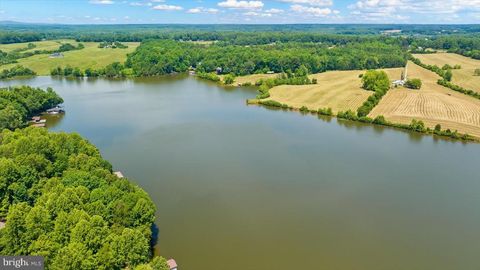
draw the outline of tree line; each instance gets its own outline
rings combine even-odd
[[[296,70],[302,65],[306,67],[309,73],[317,73],[332,70],[345,70],[401,67],[405,65],[408,56],[398,44],[386,44],[379,42],[369,42],[355,43],[332,47],[323,45],[307,43],[294,43],[251,46],[225,45],[219,44],[203,45],[167,40],[145,41],[138,47],[136,51],[128,56],[125,66],[132,69],[135,76],[152,76],[187,71],[190,67],[194,67],[200,72],[213,72],[220,68],[222,74],[244,75],[258,73],[265,73],[269,71],[279,73]]]

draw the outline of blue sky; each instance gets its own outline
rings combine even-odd
[[[194,24],[207,23],[359,23],[480,23],[480,0],[67,0],[0,0],[0,20],[7,20],[27,22],[78,24],[113,24],[136,23],[189,23]]]

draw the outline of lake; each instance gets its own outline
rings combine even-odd
[[[180,76],[123,80],[72,80],[44,77],[0,82],[0,85],[26,84],[41,87],[53,87],[65,100],[66,115],[49,123],[52,131],[78,132],[97,146],[107,160],[149,193],[157,206],[158,245],[155,252],[176,259],[182,270],[258,270],[262,269],[395,270],[415,269],[466,270],[480,269],[480,178],[478,168],[480,160],[480,144],[467,144],[398,130],[279,110],[256,106],[247,106],[245,100],[256,95],[254,88],[226,88],[187,76]]]

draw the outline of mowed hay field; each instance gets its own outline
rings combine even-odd
[[[480,76],[474,76],[474,70],[480,68],[480,60],[474,59],[457,54],[453,53],[437,53],[433,54],[415,54],[414,56],[422,61],[422,63],[434,65],[441,67],[446,64],[453,66],[458,64],[462,66],[462,69],[452,70],[453,75],[452,82],[467,89],[474,90],[472,91],[480,92]]]
[[[126,49],[109,49],[98,48],[99,43],[93,42],[84,42],[85,48],[80,50],[63,52],[64,58],[50,58],[50,55],[46,54],[35,55],[27,58],[18,59],[18,63],[1,66],[0,69],[7,69],[17,65],[21,65],[29,68],[35,71],[39,75],[50,75],[50,70],[58,66],[64,67],[68,65],[74,67],[78,67],[83,70],[87,68],[99,69],[105,67],[105,66],[114,62],[123,62],[127,59],[127,54],[133,52],[138,47],[140,43],[129,42],[123,43],[129,47]]]
[[[392,89],[385,95],[377,106],[372,111],[368,116],[373,118],[379,115],[383,115],[390,122],[409,124],[412,119],[422,120],[428,127],[432,128],[437,124],[441,124],[442,129],[450,129],[453,131],[457,130],[461,133],[467,133],[480,139],[480,100],[454,91],[437,84],[438,75],[419,66],[409,61],[408,66],[408,74],[409,78],[421,78],[423,85],[420,90],[412,90],[401,87]]]
[[[317,84],[309,85],[284,85],[273,87],[270,91],[270,100],[274,100],[278,102],[286,104],[297,109],[305,106],[311,109],[328,108],[332,108],[334,113],[341,111],[351,110],[356,111],[367,99],[374,92],[365,90],[361,88],[362,82],[358,75],[366,73],[358,69],[357,71],[329,71],[324,73],[314,74],[308,77],[317,79]],[[394,69],[384,69],[391,80],[400,79],[403,68],[396,68]]]

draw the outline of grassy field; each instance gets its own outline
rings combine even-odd
[[[446,129],[457,130],[461,133],[467,133],[476,137],[480,137],[480,100],[471,97],[451,90],[437,84],[438,75],[410,62],[408,64],[408,73],[411,78],[420,78],[423,83],[421,90],[411,90],[404,88],[396,88],[389,91],[372,111],[368,116],[373,118],[379,115],[383,115],[387,120],[398,123],[409,124],[412,119],[422,120],[428,127],[432,128],[437,124],[441,124],[442,129]]]
[[[457,64],[461,65],[463,68],[456,70],[452,70],[453,74],[452,82],[467,89],[474,90],[472,91],[480,92],[480,76],[474,76],[474,70],[480,68],[480,60],[477,60],[460,55],[452,53],[438,53],[434,54],[418,54],[414,55],[416,58],[420,59],[423,63],[432,65],[436,65],[440,67],[446,64],[453,66]]]
[[[104,67],[109,64],[117,61],[122,62],[126,60],[127,54],[133,52],[140,43],[123,43],[129,47],[126,49],[106,49],[98,48],[99,43],[91,42],[84,42],[85,48],[81,50],[79,50],[64,52],[64,58],[50,58],[50,56],[46,54],[36,55],[26,58],[19,59],[18,63],[0,66],[0,69],[7,69],[17,65],[22,65],[35,71],[39,75],[50,75],[50,70],[58,66],[64,67],[68,65],[81,68],[81,69],[92,68],[96,69]]]
[[[253,85],[258,81],[262,79],[266,79],[275,78],[280,75],[278,74],[251,74],[253,75],[240,76],[235,78],[234,85],[242,85],[248,83],[252,84]],[[220,76],[223,82],[223,77],[225,76]]]
[[[32,49],[24,51],[22,52],[28,52],[38,50],[54,50],[59,48],[62,42],[63,43],[70,43],[73,45],[77,45],[77,42],[74,40],[50,40],[46,41],[30,42],[36,45],[36,47]],[[28,46],[28,42],[26,43],[2,44],[0,44],[0,50],[1,50],[8,53],[16,49],[26,48]]]
[[[310,78],[316,78],[318,83],[314,85],[282,85],[270,89],[270,100],[274,100],[288,105],[298,109],[305,105],[308,109],[332,108],[333,112],[351,110],[356,111],[369,96],[374,93],[371,91],[367,91],[361,88],[361,80],[358,76],[366,71],[358,71],[332,71],[310,75]],[[396,69],[385,69],[391,80],[400,79],[402,70],[400,67]]]

